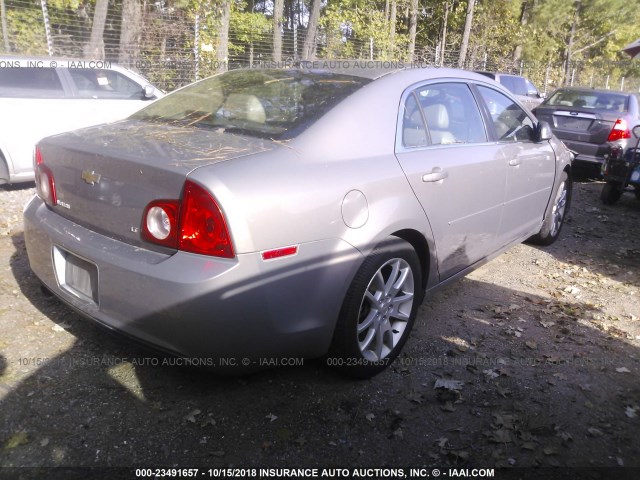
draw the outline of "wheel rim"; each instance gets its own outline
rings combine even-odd
[[[565,182],[563,181],[560,185],[556,196],[553,208],[552,215],[552,219],[553,219],[550,233],[553,238],[558,234],[563,223],[564,216],[566,208],[567,196],[567,191]]]
[[[414,276],[411,267],[404,259],[396,258],[388,261],[381,266],[369,282],[361,303],[357,328],[357,335],[358,345],[363,357],[371,361],[376,361],[386,358],[398,344],[402,338],[409,321],[414,301]]]

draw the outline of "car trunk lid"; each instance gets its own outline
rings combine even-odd
[[[270,141],[206,130],[153,124],[136,121],[124,121],[113,124],[85,129],[48,138],[38,144],[45,164],[53,173],[57,198],[55,209],[60,215],[92,230],[132,244],[143,245],[141,231],[144,209],[151,201],[161,199],[180,199],[186,176],[196,168],[272,149],[276,144]],[[145,244],[151,248],[160,249],[165,248]]]
[[[570,108],[566,108],[551,106],[547,106],[543,108],[538,107],[536,113],[538,118],[551,124],[557,137],[563,140],[594,144],[602,144],[606,142],[617,120],[622,116],[619,112],[595,111],[592,109]]]

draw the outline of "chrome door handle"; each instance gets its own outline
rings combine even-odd
[[[443,170],[439,167],[435,167],[430,174],[424,174],[422,178],[423,182],[435,182],[440,181],[448,177],[448,171]]]
[[[517,158],[513,159],[512,159],[508,162],[510,166],[519,166],[521,164],[521,160]]]

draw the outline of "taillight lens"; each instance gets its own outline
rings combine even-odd
[[[155,243],[172,248],[177,248],[178,244],[178,234],[179,228],[178,224],[179,212],[179,206],[178,201],[172,200],[160,200],[150,203],[146,208],[143,217],[143,237],[148,240]]]
[[[619,119],[615,122],[614,126],[609,135],[607,141],[614,141],[618,140],[631,138],[631,131],[629,130],[628,125],[625,119]]]
[[[231,258],[235,256],[227,226],[222,211],[212,196],[202,186],[186,180],[181,201],[173,200],[159,200],[151,202],[144,211],[142,226],[143,236],[147,241],[188,252],[227,258]]]
[[[211,195],[199,185],[190,181],[185,181],[180,217],[180,231],[178,249],[190,252],[227,258],[234,258],[234,252],[227,226],[221,210]]]
[[[44,163],[43,157],[39,147],[36,147],[35,152],[35,157],[34,161],[35,165],[35,175],[36,187],[38,195],[45,203],[53,207],[57,205],[57,197],[53,172]]]

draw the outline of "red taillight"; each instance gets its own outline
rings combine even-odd
[[[47,204],[51,206],[57,206],[57,197],[55,185],[55,180],[52,171],[45,164],[39,147],[36,147],[35,154],[35,179],[38,196]]]
[[[631,138],[631,131],[629,130],[628,125],[625,119],[619,119],[615,122],[614,126],[609,135],[607,141],[614,141],[618,140]]]
[[[153,243],[193,253],[230,258],[234,258],[234,251],[224,217],[218,205],[211,195],[203,188],[194,182],[186,181],[184,186],[182,200],[157,200],[152,202],[145,208],[142,224],[143,238]]]
[[[143,222],[142,229],[144,238],[149,241],[172,248],[177,248],[178,244],[178,231],[179,205],[178,201],[172,200],[159,200],[150,203],[146,208],[143,217]]]
[[[178,249],[190,252],[229,258],[234,258],[234,252],[230,237],[224,217],[218,205],[210,194],[199,185],[187,180],[184,187],[180,216],[180,232],[178,242]]]

